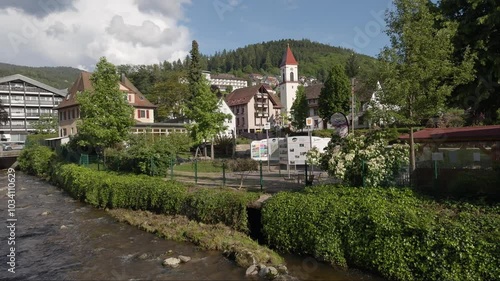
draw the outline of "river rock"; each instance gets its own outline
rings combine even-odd
[[[279,275],[278,270],[274,267],[267,267],[268,271],[267,275],[265,277],[271,280],[273,280]]]
[[[43,216],[48,216],[50,213],[50,211],[46,211],[41,214]]]
[[[63,225],[59,228],[62,230],[63,229],[67,229],[68,227],[64,225]]]
[[[264,278],[266,277],[269,272],[269,268],[265,266],[261,265],[258,267],[260,268],[259,273],[259,277]]]
[[[178,266],[179,266],[179,265],[181,261],[180,259],[176,258],[168,258],[164,260],[163,265],[169,267],[174,268]]]
[[[150,254],[146,253],[142,254],[137,258],[140,260],[146,260],[150,258],[151,256]]]
[[[186,263],[190,261],[191,259],[191,257],[187,256],[179,255],[178,258],[182,263]]]
[[[299,281],[299,279],[295,277],[288,275],[280,275],[276,277],[277,278],[273,280],[275,281]]]
[[[279,265],[277,268],[277,269],[280,274],[284,274],[285,275],[289,273],[287,267],[284,265]]]
[[[246,275],[249,276],[249,275],[251,276],[259,274],[259,269],[256,265],[252,265],[248,267],[246,271]]]

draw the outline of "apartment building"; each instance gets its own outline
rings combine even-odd
[[[25,141],[27,135],[35,131],[33,127],[33,123],[39,120],[41,116],[57,116],[54,108],[62,102],[66,95],[67,91],[57,89],[23,75],[18,74],[0,78],[0,99],[4,108],[8,115],[8,120],[5,124],[0,124],[0,130],[2,139],[12,141]]]
[[[265,124],[273,120],[280,120],[281,104],[278,97],[269,93],[266,86],[261,84],[255,86],[238,89],[234,91],[226,97],[226,102],[227,104],[235,115],[236,121],[236,130],[238,134],[247,133],[255,133],[264,129]]]

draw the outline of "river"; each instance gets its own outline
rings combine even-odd
[[[245,269],[238,267],[219,252],[209,251],[202,251],[192,244],[167,241],[123,223],[118,223],[104,211],[74,200],[58,188],[36,178],[17,172],[15,196],[16,201],[15,258],[15,273],[8,272],[8,262],[11,246],[7,246],[9,234],[7,227],[2,226],[0,235],[1,251],[0,280],[193,280],[257,280],[251,277],[245,277]],[[372,281],[381,279],[357,271],[347,270],[335,270],[331,267],[317,262],[311,258],[289,256],[285,258],[291,275],[303,280],[367,280]],[[7,181],[6,173],[2,172],[0,179],[1,198],[0,213],[5,225],[8,214]],[[192,260],[173,269],[162,266],[162,260],[168,257],[175,257],[179,255],[191,256]]]

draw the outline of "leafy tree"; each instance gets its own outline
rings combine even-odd
[[[189,95],[189,87],[186,83],[182,83],[185,76],[183,72],[170,72],[164,81],[157,82],[154,86],[152,92],[148,97],[150,101],[158,105],[157,112],[158,120],[164,120],[172,116],[174,117],[182,115],[182,111],[183,105]]]
[[[1,100],[0,101],[0,124],[6,124],[8,122],[9,118],[8,112],[6,111],[4,106]]]
[[[495,112],[500,106],[500,39],[500,11],[498,8],[498,1],[490,0],[441,0],[439,8],[441,13],[446,20],[450,20],[458,24],[457,31],[453,41],[454,47],[454,59],[459,62],[464,60],[469,50],[477,57],[474,67],[477,76],[474,79],[463,85],[458,86],[449,98],[449,103],[454,106],[464,109],[470,109],[472,115],[484,113],[488,123],[492,122],[496,119]]]
[[[124,94],[119,88],[119,77],[117,74],[115,66],[107,61],[105,57],[102,57],[96,66],[96,71],[92,74],[91,79],[93,90],[84,92],[78,95],[77,100],[80,105],[81,119],[77,122],[78,134],[78,145],[82,146],[103,147],[109,147],[126,139],[129,133],[130,127],[134,124],[133,115],[133,109],[126,100]]]
[[[298,130],[302,130],[306,125],[306,119],[308,116],[309,111],[309,107],[307,101],[304,87],[301,85],[297,88],[296,98],[292,105],[291,109],[292,113],[291,112],[292,118],[292,126],[293,126]]]
[[[194,141],[198,144],[205,141],[205,142],[213,140],[218,133],[224,130],[224,121],[230,116],[219,111],[218,100],[215,93],[212,92],[207,82],[202,77],[201,81],[193,85],[196,95],[187,105],[185,109],[185,113],[189,120],[193,121],[193,123],[189,124],[188,128]]]
[[[35,130],[36,134],[44,134],[57,132],[58,126],[58,118],[51,114],[44,114],[40,115],[39,120],[33,121],[32,126]]]
[[[382,63],[383,89],[380,96],[382,104],[393,105],[397,106],[397,118],[402,122],[410,127],[410,155],[411,171],[415,170],[415,161],[413,137],[413,127],[420,124],[427,118],[435,116],[437,112],[444,110],[446,99],[457,85],[469,81],[472,77],[473,60],[467,53],[463,62],[458,65],[454,64],[452,58],[454,49],[451,41],[456,31],[457,25],[449,22],[439,22],[439,16],[431,12],[431,3],[427,0],[394,0],[395,11],[389,12],[387,18],[388,32],[391,42],[391,47],[384,48],[379,57]]]
[[[349,80],[343,69],[338,65],[334,65],[330,71],[322,89],[321,90],[319,98],[319,116],[324,120],[329,120],[332,115],[337,112],[345,113],[345,112],[349,111],[350,92],[351,93]]]
[[[359,66],[357,57],[353,52],[352,54],[347,61],[345,67],[345,71],[348,77],[351,78],[355,78],[359,73]]]

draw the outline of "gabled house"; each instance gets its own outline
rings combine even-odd
[[[72,136],[77,134],[77,121],[80,117],[80,108],[77,100],[77,96],[84,91],[93,89],[92,83],[90,79],[92,73],[82,71],[76,81],[70,89],[65,99],[54,109],[58,111],[59,125],[59,137],[63,137]],[[141,124],[154,124],[154,110],[157,106],[154,105],[143,96],[143,94],[122,74],[119,84],[120,91],[124,92],[124,97],[134,109],[134,119],[138,125]]]
[[[260,84],[259,85],[238,89],[227,96],[225,101],[235,115],[236,121],[236,131],[238,134],[247,133],[256,133],[264,129],[264,125],[271,120],[280,120],[281,108],[281,104],[278,97],[270,93],[264,85]]]
[[[326,128],[324,127],[327,124],[323,124],[323,120],[319,117],[319,97],[322,89],[324,85],[322,84],[314,84],[304,88],[309,109],[309,114],[307,115],[313,119],[314,128]]]

